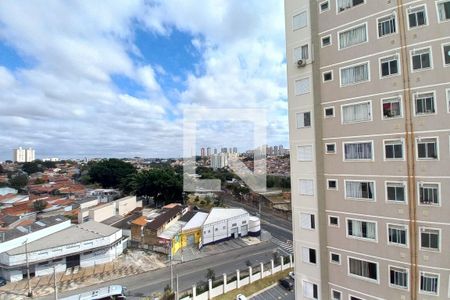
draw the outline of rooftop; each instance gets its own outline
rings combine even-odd
[[[204,223],[204,225],[218,222],[227,219],[243,215],[248,213],[247,211],[241,208],[212,208],[212,209]]]
[[[207,218],[209,214],[204,212],[194,212],[194,216],[186,223],[182,230],[185,231],[201,227]]]
[[[171,219],[182,212],[183,208],[181,205],[178,205],[168,209],[164,209],[161,214],[156,217],[152,221],[147,223],[145,226],[150,229],[155,230],[159,229],[162,226]]]

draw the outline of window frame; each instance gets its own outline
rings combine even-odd
[[[370,61],[365,61],[361,62],[345,66],[339,68],[339,79],[340,87],[350,87],[352,86],[366,83],[371,82],[371,70]],[[344,85],[342,82],[342,70],[344,69],[356,67],[362,65],[367,65],[368,74],[368,78],[367,80],[354,83],[346,84]]]
[[[305,76],[307,77],[298,77],[294,79],[294,96],[301,96],[306,95],[311,93],[311,86],[312,88],[311,81],[311,77],[309,76]],[[303,93],[297,93],[297,90],[296,85],[297,81],[299,81],[306,80],[306,79],[310,82],[308,83],[309,87],[309,90],[307,92]]]
[[[307,299],[317,300],[320,299],[319,285],[316,283],[306,280],[302,280],[302,296]],[[311,284],[313,287],[313,292],[314,290],[314,286],[316,286],[317,296],[317,298],[314,298],[314,294],[312,298],[305,295],[305,287],[304,289],[305,284]]]
[[[335,107],[333,106],[327,106],[329,107],[324,107],[323,112],[324,110],[324,118],[334,118],[335,116]],[[332,109],[333,110],[333,114],[331,116],[327,116],[326,114],[326,110],[328,109]]]
[[[328,215],[328,226],[336,228],[340,228],[340,217],[335,215]],[[331,218],[336,218],[338,223],[337,224],[337,225],[331,223]]]
[[[336,142],[332,143],[325,143],[325,147],[324,151],[325,149],[325,154],[332,155],[338,154],[337,153],[337,146]],[[328,152],[327,146],[329,145],[334,145],[334,152]]]
[[[445,57],[446,57],[444,49],[445,46],[449,46],[450,48],[450,43],[442,43],[441,46],[441,51],[443,62],[443,67],[446,68],[450,67],[450,63],[447,64],[445,61]],[[446,21],[446,22],[450,22],[450,21]]]
[[[298,185],[299,190],[299,192],[298,190],[300,196],[302,196],[313,197],[315,194],[315,183],[313,179],[309,178],[299,178],[298,181],[299,187]],[[311,181],[312,183],[312,194],[302,194],[300,190],[301,183],[300,185],[301,180],[302,181]]]
[[[376,190],[376,181],[374,180],[359,180],[351,179],[353,180],[345,179],[344,180],[344,199],[346,200],[361,201],[376,202],[376,195],[377,197]],[[348,182],[352,182],[369,183],[373,183],[373,198],[356,198],[348,197],[347,193],[346,184]]]
[[[329,260],[330,264],[341,265],[342,263],[341,254],[335,252],[331,252],[330,250],[329,255]],[[339,261],[335,261],[332,259],[332,255],[337,255],[339,257]]]
[[[303,129],[307,129],[312,127],[313,121],[312,117],[313,117],[312,111],[298,111],[295,113],[296,125],[296,129],[298,130]],[[305,126],[304,123],[305,123],[305,119],[304,115],[306,114],[309,113],[309,122],[310,122],[309,126]],[[299,121],[298,116],[301,114],[303,114],[303,126],[299,127]]]
[[[303,144],[305,145],[301,144],[303,145],[297,145],[297,162],[312,162],[313,160],[314,146],[311,144]],[[300,160],[299,152],[298,152],[300,147],[311,147],[311,160]]]
[[[405,143],[404,138],[399,138],[397,139],[383,139],[383,160],[386,161],[405,161]],[[402,158],[387,158],[386,153],[386,146],[390,144],[387,143],[393,142],[397,142],[395,141],[400,141],[402,146]]]
[[[401,64],[400,57],[399,53],[396,53],[391,55],[380,57],[378,58],[379,68],[379,78],[380,80],[394,77],[402,75],[401,74]],[[382,75],[382,60],[385,59],[392,58],[395,57],[397,62],[397,68],[398,72],[394,74],[390,74],[385,76]],[[391,59],[390,61],[392,61]]]
[[[304,263],[311,265],[317,265],[318,263],[318,252],[316,248],[312,248],[308,246],[302,246],[301,249],[302,256],[301,260],[303,264]],[[311,250],[313,250],[315,253],[315,258],[316,262],[307,261],[303,260],[303,251],[305,250],[307,249],[309,253],[308,254],[308,259],[311,260],[310,251]]]
[[[333,292],[335,292],[339,293],[340,297],[339,295],[340,298],[338,299],[337,300],[344,300],[342,297],[342,292],[338,290],[332,288],[330,292],[330,295],[332,300],[336,300],[334,297],[333,294]]]
[[[431,272],[420,271],[419,273],[418,280],[418,290],[419,294],[426,295],[435,296],[439,296],[440,282],[440,274]],[[435,293],[424,291],[420,288],[421,279],[423,274],[431,275],[437,277],[437,289],[436,293]]]
[[[346,104],[342,104],[340,107],[341,121],[341,125],[346,125],[357,124],[361,123],[372,122],[373,120],[373,107],[372,100],[364,100],[366,101],[362,101],[354,102]],[[347,107],[356,105],[360,104],[364,104],[362,103],[369,103],[369,109],[370,115],[368,120],[356,121],[350,121],[344,122],[344,108]]]
[[[438,0],[440,1],[435,1],[435,6],[436,10],[437,20],[439,24],[443,23],[450,22],[450,18],[446,20],[440,20],[439,15],[439,7],[438,7],[440,3],[448,2],[448,0]]]
[[[405,291],[409,291],[410,290],[409,287],[410,286],[409,282],[410,280],[409,275],[409,268],[401,267],[389,264],[388,267],[388,281],[389,287],[394,288]],[[390,278],[391,268],[393,268],[402,269],[406,271],[406,287],[404,287],[397,285],[392,284]]]
[[[316,227],[316,215],[314,213],[306,212],[300,212],[299,216],[300,226],[299,226],[301,230],[315,231]],[[302,227],[302,215],[308,215],[309,219],[309,228]],[[311,224],[311,216],[313,216],[314,220],[314,224]]]
[[[432,70],[434,69],[433,56],[432,47],[430,46],[426,46],[428,47],[416,48],[412,49],[408,52],[410,52],[409,58],[411,63],[410,64],[410,72],[413,73],[422,72]],[[417,69],[414,69],[413,62],[413,57],[415,52],[418,51],[424,50],[427,49],[429,50],[429,53],[430,67]]]
[[[419,250],[422,251],[438,253],[441,253],[442,249],[442,229],[440,228],[429,227],[419,226]],[[438,249],[432,248],[424,248],[422,245],[422,231],[424,231],[425,230],[433,230],[438,231]]]
[[[396,96],[382,98],[380,99],[381,107],[381,118],[383,121],[388,120],[392,120],[399,119],[403,118],[404,112],[403,102],[403,98],[400,94]],[[384,109],[383,107],[384,101],[393,99],[395,98],[399,99],[400,107],[400,112],[401,112],[399,116],[391,117],[385,117],[384,114]]]
[[[354,278],[370,282],[380,284],[380,280],[379,263],[375,261],[364,259],[352,256],[347,256],[347,275]],[[354,274],[350,272],[350,259],[353,259],[365,262],[372,263],[376,265],[377,275],[377,279],[373,279],[358,275]]]
[[[387,14],[376,18],[376,24],[377,38],[380,39],[395,35],[396,34],[398,33],[398,18],[397,13],[396,11],[392,11],[391,14]],[[388,34],[381,36],[380,37],[378,28],[379,24],[379,20],[390,16],[394,16],[395,22],[395,27],[396,31],[393,33]]]
[[[360,6],[361,5],[363,5],[367,3],[367,0],[363,0],[363,3],[360,4],[355,6],[353,4],[352,7],[345,9],[341,11],[339,11],[339,7],[338,0],[336,0],[336,15],[340,14],[353,9]]]
[[[393,204],[407,205],[408,203],[408,202],[407,183],[406,181],[386,181],[384,182],[385,186],[385,197],[386,203]],[[404,188],[405,192],[404,191],[405,200],[403,201],[388,200],[388,185],[391,184],[402,184]]]
[[[346,217],[345,220],[345,228],[346,238],[351,239],[359,240],[364,241],[376,243],[378,243],[378,221],[370,221],[366,219],[360,219],[356,218]],[[361,222],[372,223],[376,224],[375,225],[375,239],[363,237],[354,236],[349,234],[349,230],[348,223],[349,220]]]
[[[375,161],[375,156],[374,141],[372,140],[367,140],[363,141],[357,140],[359,141],[343,142],[342,144],[343,162],[371,162]],[[367,144],[365,143],[370,143],[371,145],[371,151],[372,157],[369,159],[348,159],[346,158],[345,145],[350,144]]]
[[[409,248],[409,230],[408,225],[395,223],[386,223],[386,234],[387,240],[386,238],[387,244],[387,245],[396,247],[405,248]],[[406,244],[404,244],[392,242],[389,239],[389,230],[390,226],[392,226],[403,227],[405,231],[405,238]]]
[[[416,137],[415,141],[416,161],[440,161],[439,137],[437,136],[431,136],[429,137]],[[427,157],[423,158],[419,157],[419,142],[422,140],[427,140],[430,139],[435,139],[436,141],[436,153],[437,157],[435,158],[431,158]]]
[[[417,183],[417,201],[418,201],[417,205],[423,207],[441,207],[442,205],[441,183],[439,182],[427,182],[420,181],[418,182]],[[429,204],[425,204],[421,203],[420,198],[420,189],[422,185],[437,185],[437,189],[438,197],[437,197],[438,202],[437,204],[433,203]]]
[[[332,35],[330,34],[328,35],[324,35],[326,36],[321,37],[321,48],[326,48],[324,47],[332,46],[333,44],[332,39]],[[329,44],[325,45],[324,45],[323,41],[325,38],[329,38],[330,42]]]
[[[445,91],[445,95],[447,106],[447,113],[450,113],[450,88],[446,88]]]
[[[308,27],[309,23],[309,21],[308,10],[306,9],[302,10],[301,10],[292,15],[292,31],[294,32],[301,29]],[[295,28],[294,23],[294,18],[299,15],[303,14],[304,13],[306,17],[306,22],[305,26],[297,28]]]
[[[417,92],[413,94],[413,113],[414,117],[418,117],[435,115],[438,113],[437,106],[436,95],[436,91],[434,90],[431,91]],[[427,94],[433,94],[433,102],[434,112],[430,113],[417,113],[417,99],[420,95],[424,95]]]
[[[324,83],[331,82],[335,79],[334,78],[333,70],[330,70],[322,72],[322,82]],[[329,80],[325,80],[325,74],[328,74],[326,73],[331,73],[331,79]]]
[[[333,178],[332,179],[328,179],[326,180],[327,182],[327,190],[336,191],[340,190],[339,189],[338,184],[338,180]],[[329,186],[329,182],[332,182],[330,181],[335,181],[336,185],[336,188],[330,188]]]
[[[324,13],[331,10],[331,4],[329,0],[327,0],[319,2],[319,14]],[[328,8],[324,10],[323,11],[321,5],[325,3],[327,3],[328,1]]]
[[[343,30],[337,31],[337,41],[338,51],[340,51],[365,44],[365,43],[369,43],[369,33],[368,22],[363,22],[344,29]],[[366,39],[365,41],[342,48],[341,49],[341,45],[340,41],[341,39],[340,37],[341,33],[347,32],[359,27],[361,27],[364,26],[366,35]]]
[[[427,9],[427,5],[425,4],[421,4],[417,5],[404,8],[406,9],[405,20],[406,18],[407,27],[408,31],[410,30],[414,30],[416,29],[425,27],[429,25],[429,15]],[[409,11],[417,8],[420,7],[424,7],[425,19],[425,24],[412,27],[410,27],[409,16]]]
[[[292,52],[293,62],[296,64],[299,59],[305,60],[306,61],[310,60],[311,55],[310,48],[310,44],[308,43],[301,43],[303,44],[299,44],[295,45],[292,49]],[[302,53],[302,48],[306,46],[307,48],[307,56],[305,59],[303,56],[300,58],[296,57],[295,52],[296,49],[300,48],[300,49]]]

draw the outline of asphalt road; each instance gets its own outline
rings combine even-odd
[[[293,291],[288,291],[282,287],[278,284],[273,287],[256,296],[251,298],[253,300],[269,300],[274,299],[272,300],[285,299],[294,300],[295,298],[295,292]]]
[[[250,260],[253,265],[257,265],[260,262],[268,262],[273,257],[273,253],[277,247],[272,242],[263,242],[259,244],[238,249],[224,253],[176,265],[174,265],[173,270],[174,278],[178,273],[179,292],[190,288],[199,281],[205,281],[206,271],[209,268],[213,269],[217,277],[222,276],[223,273],[231,273],[236,271],[236,269],[245,269],[247,260]],[[127,287],[130,293],[130,296],[139,297],[151,295],[154,292],[161,292],[166,285],[170,283],[170,268],[166,267],[161,269],[116,280],[59,294],[60,298],[96,289],[113,284],[119,284]],[[50,296],[38,298],[44,300],[53,299],[53,295],[48,295]],[[174,289],[176,288],[174,279]]]

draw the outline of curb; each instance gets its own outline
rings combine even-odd
[[[251,299],[259,295],[260,294],[261,294],[270,289],[278,285],[278,283],[275,283],[271,285],[253,294],[247,297],[250,299]]]

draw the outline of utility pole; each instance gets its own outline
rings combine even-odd
[[[179,285],[178,276],[178,272],[176,275],[176,289],[175,300],[178,300],[179,298]]]
[[[58,300],[57,284],[56,275],[56,266],[53,267],[54,275],[54,299],[57,300]]]
[[[30,272],[29,265],[28,248],[28,239],[26,239],[25,242],[25,249],[26,259],[27,277],[28,295],[28,297],[32,297],[33,296],[30,283]]]

